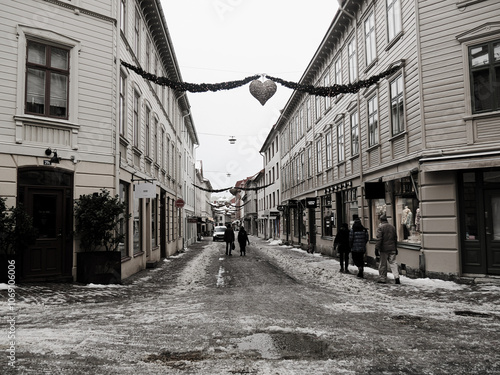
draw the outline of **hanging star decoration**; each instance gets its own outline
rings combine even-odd
[[[218,83],[204,83],[198,84],[174,81],[164,77],[159,77],[124,61],[120,61],[123,66],[133,71],[142,77],[158,85],[170,87],[175,90],[196,93],[212,91],[228,90],[240,87],[250,83],[250,93],[263,105],[274,95],[277,89],[275,83],[278,83],[284,87],[316,96],[331,97],[347,93],[356,93],[363,88],[369,87],[384,78],[391,75],[401,68],[400,66],[394,66],[379,74],[373,76],[367,79],[344,85],[335,84],[331,86],[320,86],[308,85],[284,80],[279,78],[266,75],[258,75],[250,76],[240,80]],[[267,79],[263,82],[258,78],[264,78]]]

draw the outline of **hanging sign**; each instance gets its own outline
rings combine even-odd
[[[134,198],[138,199],[145,198],[156,198],[156,183],[154,182],[145,182],[147,183],[142,183],[134,185]]]

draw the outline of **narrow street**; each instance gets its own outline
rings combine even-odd
[[[339,273],[338,260],[270,243],[252,236],[246,257],[239,256],[238,244],[232,256],[225,256],[225,244],[207,238],[188,248],[186,252],[169,258],[156,268],[143,271],[124,281],[123,285],[29,284],[16,286],[16,368],[9,368],[7,356],[8,342],[6,333],[0,336],[2,374],[308,374],[500,374],[500,284],[465,285],[437,280],[413,280],[403,277],[401,286],[376,284],[376,271],[368,268],[366,279]],[[7,307],[7,290],[0,290],[2,316],[12,316]],[[9,328],[5,318],[1,320],[0,328],[4,333]]]

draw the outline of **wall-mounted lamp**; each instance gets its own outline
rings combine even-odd
[[[233,136],[230,136],[229,140],[230,144],[235,144],[236,140],[237,139]]]
[[[50,163],[53,164],[59,164],[59,163],[61,159],[57,154],[57,150],[52,151],[50,147],[45,150],[45,155],[48,156],[53,155],[51,159],[50,158]]]

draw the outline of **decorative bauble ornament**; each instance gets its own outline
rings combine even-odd
[[[270,80],[263,82],[259,80],[253,80],[250,84],[249,89],[251,94],[263,105],[274,95],[277,89],[276,83]]]

